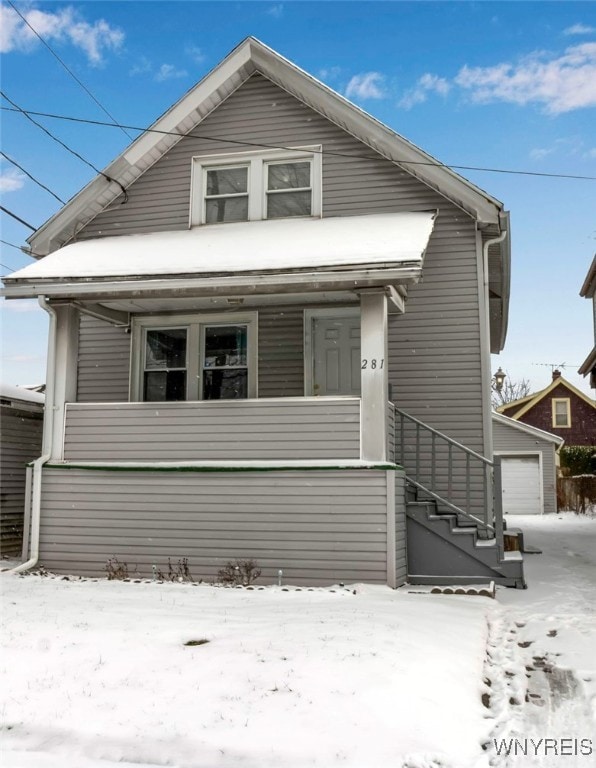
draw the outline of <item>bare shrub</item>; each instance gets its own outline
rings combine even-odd
[[[121,562],[115,557],[108,559],[105,568],[108,580],[123,580],[129,578],[129,572],[127,563]]]
[[[217,580],[225,586],[249,586],[261,576],[261,571],[255,560],[237,560],[233,561],[228,561],[224,567],[218,571]]]
[[[160,570],[157,571],[157,578],[160,580],[172,582],[195,582],[190,571],[188,558],[181,558],[174,567],[172,564],[170,558],[168,558],[168,571],[166,575]]]

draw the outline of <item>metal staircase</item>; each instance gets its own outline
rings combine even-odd
[[[406,494],[408,579],[412,584],[473,584],[491,581],[511,587],[526,588],[521,552],[505,552],[503,545],[503,521],[501,499],[501,468],[499,459],[490,460],[395,407],[395,435],[396,461],[406,468],[407,490]]]

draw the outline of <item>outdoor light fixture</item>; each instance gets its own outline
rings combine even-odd
[[[500,367],[494,375],[495,387],[496,391],[499,392],[502,390],[505,378],[506,378],[506,374]]]

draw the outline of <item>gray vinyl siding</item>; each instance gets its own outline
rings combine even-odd
[[[131,472],[70,470],[45,468],[43,476],[40,561],[49,571],[94,576],[102,575],[108,558],[116,557],[141,575],[151,576],[153,563],[164,571],[169,557],[174,564],[187,556],[194,579],[212,580],[228,560],[254,558],[263,572],[260,583],[275,583],[280,568],[286,584],[317,585],[360,581],[386,584],[386,472],[374,470],[345,471],[217,472]]]
[[[395,535],[396,557],[396,586],[401,586],[407,581],[407,547],[406,524],[406,507],[405,474],[403,471],[397,471],[388,474],[388,483],[392,480],[391,474],[394,474],[395,490]]]
[[[493,420],[493,448],[496,453],[514,456],[519,453],[542,453],[542,473],[544,513],[553,513],[557,511],[556,494],[556,453],[554,444],[537,436],[526,433],[514,427]]]
[[[276,397],[300,397],[304,395],[304,313],[302,309],[290,308],[260,310],[258,314],[258,394],[259,398]]]
[[[321,144],[329,153],[323,156],[323,216],[343,216],[367,213],[438,210],[439,216],[426,253],[423,282],[410,287],[404,316],[391,316],[389,332],[389,372],[394,402],[401,408],[482,454],[485,446],[483,412],[488,406],[488,392],[483,392],[481,374],[480,314],[476,232],[474,220],[432,189],[371,150],[346,132],[261,76],[254,75],[202,122],[196,132],[214,139],[185,137],[130,187],[127,204],[115,204],[95,218],[78,235],[82,238],[188,228],[189,214],[191,156],[230,152],[228,140],[276,146]],[[291,368],[295,376],[280,388],[271,366],[266,374],[263,392],[268,395],[298,393],[300,373],[297,356],[299,335],[295,324],[291,360],[278,359],[282,379]],[[474,514],[485,515],[481,491],[482,470],[473,468]],[[459,470],[452,480],[461,486],[462,476]]]
[[[250,151],[263,147],[322,145],[323,149],[339,155],[323,154],[323,216],[335,216],[402,211],[427,210],[445,206],[446,200],[409,174],[386,160],[343,130],[257,73],[247,81],[200,124],[192,133],[208,138],[184,137],[129,187],[126,204],[119,198],[83,228],[76,238],[81,239],[114,235],[187,229],[189,224],[191,161],[192,156]],[[230,142],[249,142],[248,146],[236,145]]]
[[[40,407],[37,411],[23,410],[13,407],[2,405],[0,409],[1,431],[0,470],[1,487],[0,496],[0,550],[3,555],[20,555],[22,546],[25,494],[25,483],[26,465],[41,455],[43,424],[43,414]]]
[[[130,344],[130,335],[121,327],[116,327],[106,322],[84,315],[80,315],[78,363],[77,402],[126,402],[129,398]]]
[[[115,404],[71,404],[67,407],[64,456],[67,461],[159,461],[263,459],[358,459],[360,455],[360,404],[357,398],[341,400],[269,400]]]

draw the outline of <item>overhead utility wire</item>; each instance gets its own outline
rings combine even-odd
[[[437,161],[414,161],[402,159],[393,160],[396,164],[427,166],[451,169],[475,171],[552,178],[561,178],[585,180],[596,180],[596,176],[549,173],[508,169],[462,165],[448,164]],[[192,138],[214,141],[246,147],[251,147],[289,151],[304,152],[297,148],[258,142],[243,141],[192,133],[187,133],[128,125],[123,125],[122,127],[141,132]],[[15,110],[2,106],[0,109],[7,111],[21,111],[27,115],[32,115],[85,124],[116,128],[112,123],[57,114],[25,110]],[[340,152],[332,150],[309,150],[314,154],[344,157],[354,159],[374,160],[379,158],[360,154]]]
[[[0,243],[13,248],[20,251],[24,255],[28,256],[32,258],[42,258],[42,256],[34,253],[30,251],[27,247],[23,246],[19,246],[15,244],[2,239],[0,239]]]
[[[65,204],[65,201],[63,200],[50,189],[22,167],[22,166],[2,151],[0,151],[0,155],[17,168],[21,171],[35,183],[54,197],[59,203]]]
[[[97,173],[105,178],[110,182],[117,184],[121,189],[124,195],[123,203],[127,203],[128,197],[127,192],[120,182],[112,178],[97,168],[78,153],[55,136],[39,122],[33,119],[30,114],[19,106],[7,96],[5,92],[0,91],[0,95],[4,98],[14,107],[16,111],[24,115],[29,120],[46,134],[70,153],[79,159]],[[117,127],[112,124],[103,122],[102,124],[112,127]]]
[[[66,64],[43,37],[39,33],[31,24],[27,18],[21,13],[11,0],[7,0],[8,3],[23,21],[61,65],[77,83],[89,96],[112,121],[114,125],[120,128],[129,139],[133,138],[117,121],[113,116],[101,103],[88,88]]]
[[[4,207],[5,206],[0,205],[0,210],[10,216],[17,221],[30,229],[35,232],[38,229],[27,222],[9,210]]]

